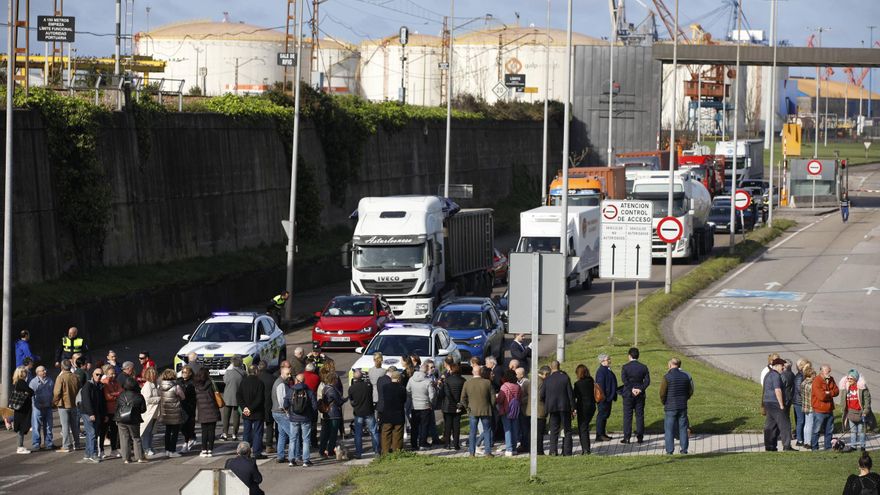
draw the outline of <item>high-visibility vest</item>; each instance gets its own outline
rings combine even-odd
[[[62,348],[65,353],[78,353],[82,350],[84,342],[82,338],[78,337],[72,340],[65,335],[62,339]]]
[[[274,302],[276,308],[279,309],[283,308],[284,305],[286,301],[283,297],[282,295],[276,295],[273,299],[273,304]]]

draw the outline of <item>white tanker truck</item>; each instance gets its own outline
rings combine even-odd
[[[669,171],[640,172],[635,178],[630,198],[653,202],[653,228],[652,257],[663,259],[666,255],[666,243],[657,236],[657,224],[663,217],[674,216],[682,223],[682,236],[672,247],[672,258],[689,258],[695,261],[704,255],[710,253],[714,246],[714,226],[707,223],[712,201],[709,192],[701,182],[693,178],[688,170],[675,170],[673,181],[673,205],[672,212],[668,212],[668,193],[670,185]]]

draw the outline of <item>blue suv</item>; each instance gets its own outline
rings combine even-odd
[[[503,362],[505,326],[494,304],[490,298],[474,297],[455,298],[441,304],[434,312],[432,324],[446,329],[453,340],[457,345],[463,361],[475,356],[484,359],[488,356],[495,356],[499,362]]]

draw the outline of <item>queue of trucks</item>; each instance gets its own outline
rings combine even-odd
[[[563,191],[561,173],[549,185],[546,204],[520,214],[520,237],[515,249],[519,252],[559,252],[563,220],[567,225],[567,251],[571,257],[567,287],[588,290],[599,273],[600,207],[602,200],[629,198],[653,202],[653,257],[666,256],[666,245],[656,234],[657,222],[667,216],[674,216],[682,223],[682,236],[672,247],[672,257],[696,260],[713,250],[715,227],[708,219],[713,197],[723,193],[732,174],[733,142],[719,142],[713,155],[706,149],[687,150],[676,156],[670,172],[669,153],[656,151],[618,154],[613,167],[574,167],[569,169],[568,191]],[[493,283],[494,222],[492,209],[461,209],[449,199],[433,196],[362,197],[353,216],[357,221],[352,239],[343,249],[344,265],[351,268],[351,293],[356,294],[377,294],[385,297],[397,319],[424,320],[431,317],[435,308],[447,298],[463,295],[489,296]],[[763,178],[763,156],[760,141],[740,141],[736,143],[738,181]],[[673,173],[673,209],[668,211],[669,173]],[[568,196],[568,216],[562,220],[562,193]]]

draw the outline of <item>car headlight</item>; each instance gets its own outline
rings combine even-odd
[[[468,339],[472,341],[474,341],[481,340],[485,338],[485,335],[481,334]]]
[[[361,331],[363,333],[370,333],[372,331],[372,327],[365,327],[359,331]]]
[[[430,304],[428,303],[416,303],[415,308],[416,313],[427,313],[429,310]]]
[[[321,327],[315,326],[314,329],[315,333],[321,334],[326,333],[325,331],[320,328]]]

